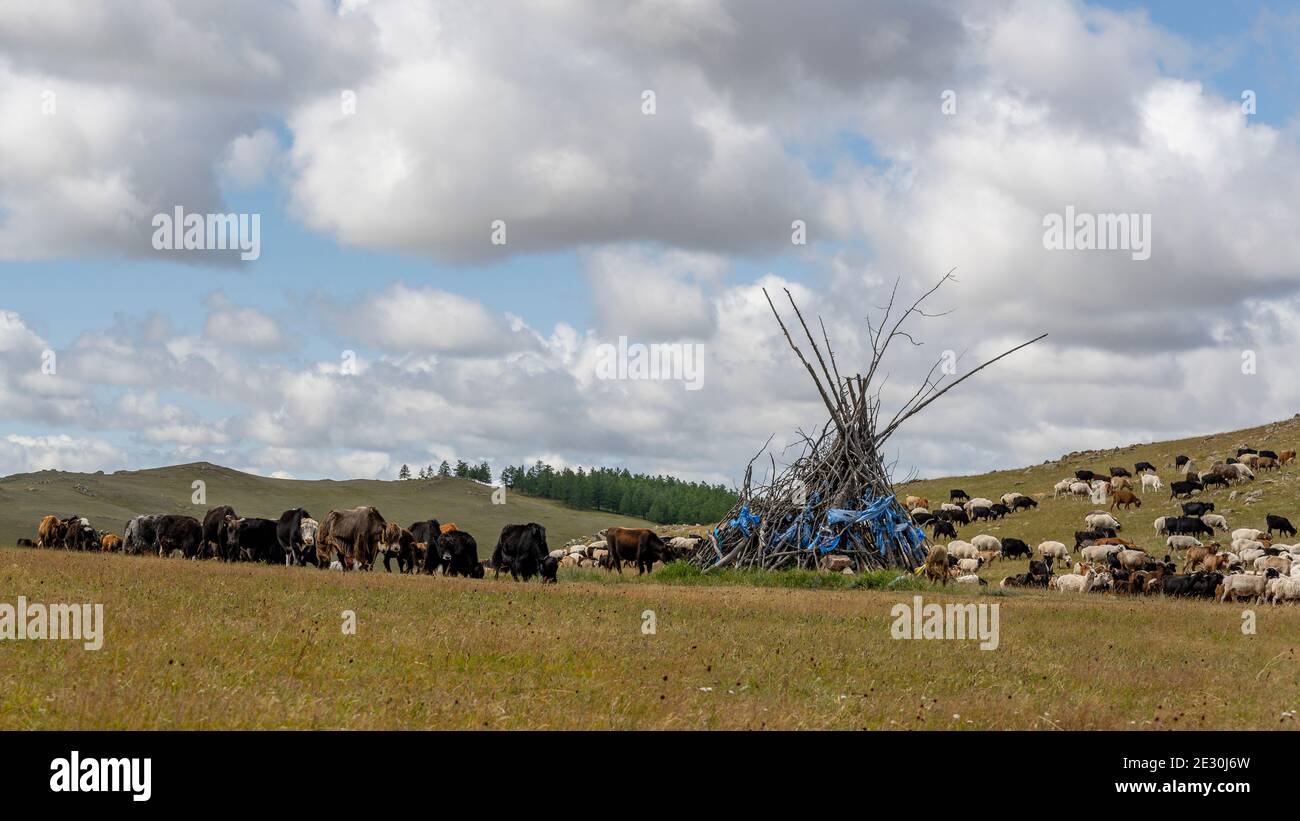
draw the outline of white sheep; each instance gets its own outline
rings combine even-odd
[[[1205,513],[1200,517],[1203,522],[1209,526],[1227,532],[1228,526],[1226,519],[1222,515],[1211,513]]]
[[[1071,567],[1070,551],[1063,543],[1056,541],[1044,541],[1037,546],[1037,551],[1042,559],[1050,558],[1063,561],[1066,567]]]
[[[1266,589],[1267,577],[1262,575],[1240,574],[1232,574],[1224,577],[1222,584],[1222,592],[1219,598],[1219,602],[1238,601],[1241,597],[1258,601],[1263,595]]]
[[[980,534],[973,537],[970,541],[974,546],[980,550],[995,551],[1000,551],[1002,547],[1000,540],[990,535],[984,534]]]
[[[1084,520],[1087,527],[1092,530],[1096,530],[1102,528],[1112,528],[1118,531],[1122,529],[1122,525],[1119,521],[1109,514],[1105,513],[1098,514],[1094,513],[1086,516]]]
[[[983,557],[977,557],[973,559],[965,558],[958,560],[957,567],[965,574],[971,574],[977,572],[984,562]]]
[[[1080,481],[1075,481],[1070,486],[1070,493],[1075,496],[1084,497],[1090,497],[1092,492],[1091,488],[1087,483]]]
[[[1231,538],[1235,541],[1241,539],[1258,540],[1260,537],[1265,535],[1265,531],[1249,528],[1240,528],[1232,531]]]
[[[994,503],[989,499],[981,497],[968,500],[963,506],[965,511],[970,516],[975,508],[978,507],[991,508]]]
[[[972,543],[961,540],[952,540],[947,546],[946,550],[949,556],[954,556],[960,559],[969,558],[978,558],[978,550]]]
[[[958,584],[979,586],[982,582],[981,578],[977,575],[971,574],[965,574],[957,577],[954,581],[954,583]]]
[[[1293,576],[1291,577],[1269,579],[1266,585],[1264,599],[1265,603],[1270,603],[1274,605],[1287,601],[1300,601],[1300,578]]]
[[[1177,550],[1185,550],[1191,547],[1204,547],[1203,543],[1199,540],[1192,536],[1184,535],[1172,535],[1166,541],[1167,547]]]
[[[1104,565],[1109,555],[1123,549],[1123,545],[1109,544],[1104,545],[1090,545],[1081,549],[1081,562],[1098,563]]]
[[[1069,495],[1071,486],[1075,483],[1075,479],[1064,479],[1054,484],[1053,493],[1054,499],[1064,495]]]
[[[1154,519],[1154,528],[1157,535],[1169,535],[1169,532],[1167,528],[1167,520],[1172,517],[1162,516]]]
[[[1091,590],[1097,579],[1097,573],[1093,570],[1089,570],[1086,575],[1068,574],[1053,577],[1048,583],[1048,588],[1064,592],[1082,593]]]

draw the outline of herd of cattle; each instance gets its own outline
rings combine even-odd
[[[612,527],[603,532],[604,541],[583,547],[578,556],[573,549],[549,550],[545,528],[537,523],[505,525],[487,562],[480,561],[475,537],[453,524],[430,519],[403,526],[387,521],[374,506],[332,511],[319,523],[303,507],[284,511],[278,520],[238,516],[231,506],[219,506],[208,511],[202,521],[186,515],[139,515],[129,521],[122,536],[95,530],[86,518],[47,516],[38,524],[36,541],[21,539],[18,546],[85,550],[194,559],[215,559],[317,567],[341,570],[370,570],[379,558],[390,573],[395,560],[399,573],[422,573],[483,578],[487,569],[527,581],[536,575],[544,582],[555,582],[560,565],[587,561],[621,573],[623,562],[634,564],[640,572],[649,572],[654,564],[682,558],[689,549],[676,539],[665,542],[651,530]]]
[[[1220,601],[1250,600],[1276,604],[1300,600],[1300,544],[1275,544],[1273,534],[1294,538],[1298,531],[1284,515],[1264,514],[1264,529],[1242,528],[1232,530],[1211,501],[1183,501],[1178,515],[1158,516],[1153,524],[1156,537],[1166,537],[1161,559],[1121,535],[1122,525],[1111,511],[1143,506],[1134,488],[1160,491],[1163,487],[1153,464],[1138,461],[1133,474],[1123,467],[1110,467],[1108,477],[1085,469],[1055,485],[1054,496],[1078,496],[1109,504],[1109,509],[1095,509],[1083,516],[1085,530],[1076,531],[1072,548],[1061,541],[1047,540],[1032,548],[1021,539],[980,534],[967,541],[958,539],[957,527],[982,520],[1000,519],[1019,510],[1037,508],[1037,502],[1021,493],[1007,493],[996,502],[952,488],[949,501],[931,513],[928,499],[909,495],[905,500],[915,525],[932,528],[935,543],[918,572],[935,582],[983,585],[989,583],[977,573],[992,562],[1020,557],[1029,558],[1028,572],[1005,576],[1000,587],[1037,587],[1067,592],[1111,592],[1124,594],[1214,598]],[[1191,459],[1180,455],[1174,462],[1182,478],[1170,483],[1171,500],[1190,497],[1193,493],[1255,480],[1256,471],[1276,470],[1295,460],[1294,450],[1278,452],[1241,447],[1236,455],[1199,473]],[[1214,538],[1218,531],[1231,536],[1227,547]],[[1057,574],[1054,569],[1063,565],[1069,572]]]

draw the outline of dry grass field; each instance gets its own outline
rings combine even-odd
[[[1257,635],[1241,634],[1241,607],[1186,601],[1063,596],[1037,592],[976,596],[976,601],[1000,604],[1000,647],[986,652],[970,641],[893,640],[890,607],[910,600],[915,591],[794,589],[561,579],[560,585],[326,571],[0,548],[0,601],[93,601],[105,604],[105,646],[94,652],[68,641],[0,641],[0,728],[881,728],[1292,728],[1300,701],[1300,608],[1259,608]],[[929,602],[971,600],[950,590],[923,592]],[[357,634],[343,635],[341,612],[356,612]],[[642,634],[642,613],[655,611],[656,634]]]
[[[78,642],[0,641],[0,728],[702,728],[1043,729],[1294,728],[1300,704],[1300,607],[1255,607],[1256,633],[1243,634],[1243,606],[1200,601],[998,590],[996,579],[1026,569],[1024,559],[985,567],[988,589],[930,588],[914,577],[795,574],[704,576],[675,567],[641,578],[566,568],[558,585],[389,575],[1,548],[0,601],[102,602],[106,621],[104,649],[86,652]],[[1151,460],[1169,483],[1174,455],[1185,453],[1205,466],[1244,443],[1281,450],[1300,442],[1300,421],[1291,420],[1247,431],[1084,454],[1023,470],[911,483],[898,490],[943,500],[952,486],[995,499],[1003,492],[1048,493],[1038,509],[960,532],[1069,542],[1093,502],[1050,498],[1051,484],[1074,471]],[[514,509],[492,510],[480,487],[454,482],[432,492],[416,483],[288,483],[316,507],[384,492],[395,518],[417,518],[419,509],[494,532],[497,517],[553,519],[552,532],[585,535],[617,519],[519,498]],[[179,468],[102,477],[36,474],[0,481],[6,543],[41,509],[96,514],[90,507],[114,498],[117,510],[150,509],[164,477],[169,505],[186,504],[187,474]],[[919,593],[929,602],[974,602],[1000,606],[1000,641],[997,650],[980,650],[977,641],[894,640],[890,609]],[[1300,519],[1300,468],[1290,467],[1238,489],[1264,493],[1251,505],[1223,490],[1207,494],[1234,527],[1260,525],[1267,511]],[[261,513],[287,506],[278,480],[239,481],[210,497]],[[1166,492],[1147,494],[1142,510],[1118,514],[1129,537],[1162,555],[1150,521],[1175,509]],[[344,635],[342,611],[356,613],[357,634]],[[655,615],[655,634],[641,632],[646,610]]]

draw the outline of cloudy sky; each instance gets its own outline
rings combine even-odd
[[[901,401],[943,350],[961,353],[957,371],[1044,331],[1051,336],[956,388],[890,441],[899,476],[970,472],[1037,462],[1079,449],[1243,427],[1300,411],[1294,365],[1300,292],[1300,7],[1293,3],[849,0],[547,0],[481,3],[404,0],[5,0],[0,22],[0,474],[48,468],[109,471],[204,459],[259,473],[300,477],[393,477],[399,465],[454,460],[612,465],[731,483],[770,434],[778,446],[823,419],[816,395],[769,314],[762,290],[786,287],[825,322],[843,371],[862,365],[865,325],[897,279],[906,297],[955,272],[913,334],[925,344],[889,361],[884,403]],[[259,215],[261,256],[155,248],[154,216],[184,212]],[[1150,252],[1045,249],[1044,218],[1070,207],[1081,213],[1150,215]],[[699,345],[704,385],[601,378],[597,361],[615,340]]]

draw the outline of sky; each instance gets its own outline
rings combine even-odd
[[[895,285],[907,300],[954,272],[910,330],[919,343],[892,348],[881,396],[886,410],[904,402],[935,360],[952,351],[957,373],[1043,332],[1050,336],[964,382],[897,432],[887,445],[897,478],[965,473],[1037,463],[1069,452],[1250,426],[1300,411],[1300,380],[1294,380],[1300,199],[1300,4],[1257,2],[754,0],[546,0],[492,3],[338,0],[9,0],[0,6],[0,420],[0,474],[53,468],[109,471],[206,460],[261,474],[301,478],[395,477],[398,468],[449,461],[606,465],[732,484],[770,435],[778,460],[797,434],[825,421],[816,391],[782,337],[763,296],[789,288],[806,314],[823,320],[842,371],[867,364],[867,325]],[[155,218],[179,207],[186,213],[258,215],[260,255],[155,247]],[[1149,251],[1046,247],[1045,218],[1070,210],[1149,223]],[[700,356],[699,380],[614,378],[600,365],[622,339]]]

